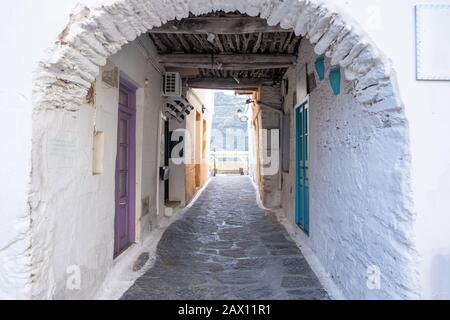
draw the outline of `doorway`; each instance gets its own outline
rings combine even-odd
[[[309,148],[308,144],[309,136],[309,120],[308,116],[309,110],[309,105],[308,100],[306,100],[297,106],[295,111],[296,119],[296,181],[296,195],[295,199],[296,205],[296,223],[305,233],[309,234],[309,157]]]
[[[115,192],[116,196],[115,229],[115,237],[114,254],[117,256],[129,247],[135,240],[135,184],[136,180],[135,171],[136,154],[135,129],[136,95],[136,88],[127,82],[121,79],[119,93],[117,154],[116,163],[116,181]]]

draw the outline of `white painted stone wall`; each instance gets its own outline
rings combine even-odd
[[[91,105],[83,105],[76,113],[62,110],[54,110],[49,118],[49,112],[45,114],[46,128],[43,139],[46,143],[43,154],[38,154],[45,165],[42,169],[42,175],[46,177],[39,192],[40,202],[38,212],[49,216],[54,214],[54,220],[45,222],[51,224],[51,231],[45,244],[45,251],[41,253],[35,252],[43,245],[38,245],[39,237],[34,240],[33,259],[43,256],[47,259],[42,265],[48,272],[40,274],[33,294],[40,298],[74,299],[93,297],[112,265],[113,261],[115,200],[115,165],[116,157],[118,88],[110,87],[98,79],[96,83],[96,108]],[[137,181],[136,218],[137,242],[144,238],[145,233],[150,231],[148,218],[141,220],[141,200],[146,197],[150,197],[150,211],[147,217],[156,217],[156,187],[157,158],[158,117],[162,104],[160,88],[160,74],[147,62],[147,58],[136,42],[126,46],[110,60],[118,67],[122,76],[130,80],[138,87],[137,98]],[[105,133],[105,154],[103,175],[92,176],[92,137],[94,129],[94,123],[97,130]],[[72,290],[65,285],[70,278],[72,267],[80,268],[81,286],[80,290]],[[34,260],[34,264],[39,265],[38,261]]]
[[[280,159],[279,139],[274,139],[277,143],[273,143],[271,138],[267,143],[263,142],[264,162],[264,167],[268,169],[267,171],[263,170],[261,177],[262,181],[261,186],[262,190],[260,190],[262,201],[265,207],[270,208],[280,208],[282,204],[281,201],[281,192],[282,184],[280,178],[281,172],[279,169],[281,164]],[[261,104],[261,126],[263,130],[267,130],[267,135],[276,138],[272,135],[277,133],[274,131],[278,131],[278,138],[281,136],[280,127],[280,115],[281,114],[269,108],[281,110],[282,106],[282,98],[280,85],[265,85],[260,86],[259,96]],[[269,168],[271,166],[273,170]]]
[[[202,119],[207,120],[208,128],[207,137],[211,137],[211,123],[214,110],[214,96],[213,92],[209,90],[193,89],[188,89],[185,94],[186,98],[195,109],[186,118],[186,120],[180,123],[173,119],[170,119],[169,124],[170,131],[180,130],[184,130],[185,145],[191,145],[187,148],[185,147],[184,155],[186,159],[181,165],[170,161],[170,167],[169,190],[170,200],[180,202],[181,207],[184,207],[188,205],[186,198],[186,165],[195,165],[196,138],[195,135],[197,125],[202,125],[202,123],[198,124],[196,121],[196,113],[198,112],[202,115]],[[206,110],[206,114],[202,114],[202,106],[205,106]],[[207,148],[209,148],[209,143],[210,139],[207,139],[208,143]]]
[[[416,224],[420,266],[421,297],[450,298],[450,277],[448,273],[450,252],[449,222],[450,199],[448,195],[450,176],[450,149],[446,147],[450,129],[447,123],[450,113],[447,103],[450,99],[449,82],[419,82],[415,80],[414,25],[414,5],[422,3],[448,4],[448,0],[404,0],[400,1],[374,0],[368,5],[365,1],[353,0],[324,0],[325,5],[341,19],[355,27],[355,33],[369,34],[373,45],[390,58],[395,68],[398,87],[403,99],[398,104],[403,105],[410,125],[410,154],[412,161],[412,199],[417,220]],[[32,101],[32,87],[45,94],[52,102],[49,107],[59,99],[57,87],[35,85],[32,80],[37,64],[49,57],[50,53],[46,49],[52,47],[58,35],[65,27],[70,11],[78,1],[74,0],[57,1],[51,0],[23,0],[19,2],[5,2],[0,13],[3,28],[0,28],[0,40],[7,50],[1,52],[2,69],[7,76],[1,79],[1,101],[5,106],[0,130],[7,139],[3,140],[2,147],[8,149],[8,154],[2,157],[1,174],[4,181],[8,181],[8,186],[2,185],[1,212],[7,225],[2,224],[0,236],[0,279],[1,283],[0,296],[29,297],[31,288],[30,274],[47,274],[47,270],[35,264],[32,271],[28,259],[30,238],[31,210],[35,224],[37,252],[44,253],[49,240],[47,226],[53,218],[38,210],[39,195],[29,188],[31,171],[36,182],[46,180],[46,176],[37,176],[43,169],[38,162],[32,166],[30,150],[32,135],[30,128],[32,109],[39,100]],[[285,1],[287,6],[278,10],[279,1],[263,0],[240,1],[236,0],[193,0],[189,1],[177,0],[174,8],[169,0],[157,10],[152,9],[147,13],[155,15],[150,25],[158,25],[160,21],[185,16],[189,10],[198,14],[220,9],[231,10],[237,9],[252,15],[261,14],[274,24],[283,18],[282,24],[288,26],[294,23],[297,30],[301,33],[308,27],[315,26],[320,12],[325,14],[322,26],[327,26],[327,14],[317,7],[312,6],[319,1],[311,1],[309,15],[300,15],[295,1]],[[142,28],[133,24],[133,30],[120,30],[128,34],[119,40],[107,39],[116,51]],[[84,0],[85,5],[93,9],[105,5],[129,2],[124,0]],[[70,34],[75,38],[86,29],[79,23]],[[36,131],[34,148],[41,149],[45,141],[39,141],[39,131]],[[314,23],[304,24],[304,17],[314,17]],[[116,20],[122,28],[124,16],[118,15]],[[137,16],[132,14],[126,24],[138,20]],[[81,99],[86,88],[82,88],[78,95]],[[91,76],[96,76],[97,68],[93,68]],[[372,88],[368,93],[377,93],[377,89]],[[49,93],[48,88],[56,89]],[[68,101],[66,107],[74,102]],[[47,124],[43,122],[36,126]]]
[[[211,147],[212,123],[215,110],[215,104],[214,91],[206,89],[190,89],[190,94],[188,95],[188,99],[192,104],[196,111],[200,112],[202,120],[200,124],[196,123],[196,126],[200,125],[201,131],[200,129],[201,134],[200,141],[196,141],[196,148],[198,157],[196,160],[196,164],[202,164],[202,174],[206,174],[205,169],[207,167],[209,167],[209,156]],[[206,159],[202,159],[201,151],[203,147],[203,121],[206,121],[206,131],[205,135],[206,143],[206,153],[207,157]],[[205,111],[201,110],[204,106]]]
[[[343,78],[341,95],[335,97],[332,92],[328,76],[331,61],[326,59],[326,78],[322,82],[317,78],[317,87],[309,96],[310,142],[310,236],[303,235],[304,241],[315,253],[322,264],[346,297],[354,299],[402,299],[419,297],[416,254],[414,243],[413,223],[415,219],[409,189],[408,125],[401,108],[390,111],[374,112],[357,102],[351,93],[351,83]],[[292,112],[291,149],[291,174],[285,176],[284,192],[290,195],[290,205],[286,206],[286,213],[290,221],[295,224],[295,159],[295,116]],[[315,71],[314,62],[317,57],[308,41],[303,41],[299,53],[299,65],[307,63],[309,72]],[[370,290],[367,286],[367,272],[373,265],[381,270],[381,286],[379,290]],[[286,104],[286,111],[292,111],[292,96]],[[291,82],[295,83],[295,78],[291,77]]]

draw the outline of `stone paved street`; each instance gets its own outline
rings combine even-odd
[[[254,187],[248,177],[218,177],[213,179],[207,188],[192,207],[185,214],[182,218],[171,225],[164,234],[158,246],[155,265],[144,274],[124,295],[121,299],[147,299],[151,300],[168,299],[225,299],[328,299],[328,296],[297,247],[285,230],[270,213],[264,211],[257,205]]]

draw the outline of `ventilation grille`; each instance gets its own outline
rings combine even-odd
[[[181,83],[182,85],[180,74],[176,72],[166,72],[164,76],[163,86],[162,91],[163,96],[170,97],[181,97],[182,90],[181,89]]]

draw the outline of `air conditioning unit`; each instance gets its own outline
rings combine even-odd
[[[182,80],[180,74],[176,72],[166,72],[163,77],[162,95],[166,97],[181,97],[182,93]]]

